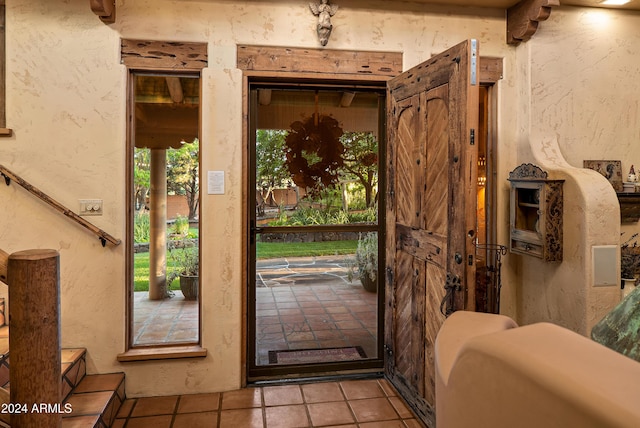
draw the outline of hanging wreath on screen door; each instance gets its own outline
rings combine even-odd
[[[285,140],[286,150],[286,165],[296,185],[306,189],[311,193],[315,193],[326,187],[330,187],[338,183],[338,169],[343,166],[343,155],[346,149],[339,138],[344,134],[337,120],[330,116],[318,114],[318,96],[316,92],[316,111],[312,116],[301,121],[296,121],[291,124],[289,132]]]

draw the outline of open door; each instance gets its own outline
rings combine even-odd
[[[468,40],[405,72],[388,83],[387,109],[387,161],[386,256],[385,371],[388,378],[428,426],[435,427],[435,372],[434,347],[436,335],[446,316],[456,310],[475,310],[475,253],[477,189],[477,153],[474,134],[478,128],[478,46],[476,40]]]

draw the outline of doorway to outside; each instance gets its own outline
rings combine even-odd
[[[383,199],[384,177],[379,166],[383,164],[384,131],[383,123],[385,100],[384,87],[288,85],[251,82],[250,87],[250,218],[248,314],[248,380],[343,371],[382,371],[382,354],[384,291],[377,269],[384,264],[384,249],[377,242],[384,242]]]

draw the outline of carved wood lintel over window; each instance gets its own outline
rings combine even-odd
[[[105,23],[114,23],[116,18],[116,9],[115,0],[90,0],[90,6],[92,11]]]
[[[507,10],[507,43],[515,45],[530,39],[537,30],[539,22],[548,19],[551,13],[551,8],[560,5],[559,0],[523,0],[518,3]]]
[[[207,66],[208,60],[207,47],[206,43],[155,41],[141,40],[122,39],[121,44],[121,63],[131,68],[143,68],[159,70],[199,70]]]

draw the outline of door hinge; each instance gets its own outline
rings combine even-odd
[[[470,74],[471,74],[470,78],[470,82],[473,87],[477,84],[477,40],[472,38],[471,43],[471,55]]]
[[[475,145],[475,129],[471,128],[473,129],[470,129],[470,145]]]

